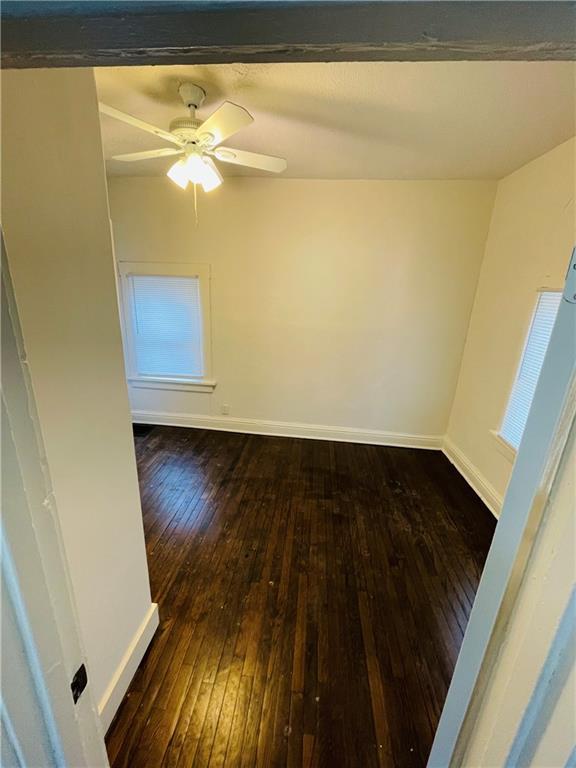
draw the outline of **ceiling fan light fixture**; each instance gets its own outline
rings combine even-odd
[[[204,180],[202,181],[202,185],[205,192],[209,192],[222,184],[223,178],[214,163],[210,158],[202,158],[206,169],[204,173]]]
[[[223,180],[221,175],[211,159],[203,157],[198,154],[191,154],[185,161],[185,165],[187,176],[189,181],[195,184],[201,184],[205,192],[209,192],[219,186]]]
[[[166,175],[176,184],[183,189],[186,189],[190,179],[187,168],[187,161],[183,160],[180,160],[171,166]]]

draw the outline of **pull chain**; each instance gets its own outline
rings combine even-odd
[[[198,226],[198,217],[197,196],[197,185],[198,184],[194,183],[194,202],[195,224],[196,229]]]

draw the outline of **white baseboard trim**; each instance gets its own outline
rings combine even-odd
[[[443,444],[443,436],[408,434],[383,431],[287,422],[282,422],[224,416],[211,416],[135,410],[132,414],[132,421],[137,423],[198,428],[213,430],[273,436],[280,436],[387,446],[418,448],[440,450]]]
[[[159,624],[158,603],[151,603],[146,615],[132,639],[124,655],[98,705],[98,710],[104,733],[108,729],[142,658]]]
[[[478,469],[448,437],[445,437],[443,444],[442,451],[486,505],[498,520],[502,508],[503,498],[480,472]]]

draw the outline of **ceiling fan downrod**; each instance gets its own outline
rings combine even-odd
[[[178,91],[181,98],[184,104],[190,111],[191,118],[195,120],[196,118],[195,111],[201,106],[205,99],[206,95],[205,91],[201,87],[189,82],[184,82],[180,84]]]

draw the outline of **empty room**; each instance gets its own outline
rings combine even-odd
[[[575,270],[575,64],[571,61],[321,61],[317,60],[13,68],[2,74],[3,385],[6,485],[4,549],[2,766],[79,765],[125,768],[296,766],[326,768],[573,765],[575,749],[572,575],[574,562]]]
[[[525,335],[539,297],[554,313],[570,248],[570,211],[557,209],[568,236],[557,257],[535,246],[528,277],[508,278],[526,257],[526,232],[509,231],[530,216],[520,195],[567,195],[556,186],[563,171],[569,185],[574,152],[571,64],[468,63],[332,63],[100,69],[96,75],[119,287],[128,388],[135,431],[151,586],[162,620],[157,638],[108,734],[112,764],[229,764],[423,765],[428,754],[499,511],[518,436],[520,413],[504,417]],[[130,123],[125,114],[170,131],[202,149],[206,134],[219,136],[213,155],[185,155],[179,146]],[[207,157],[221,184],[209,191],[176,175],[190,157]],[[554,183],[540,181],[551,165],[559,171]]]

